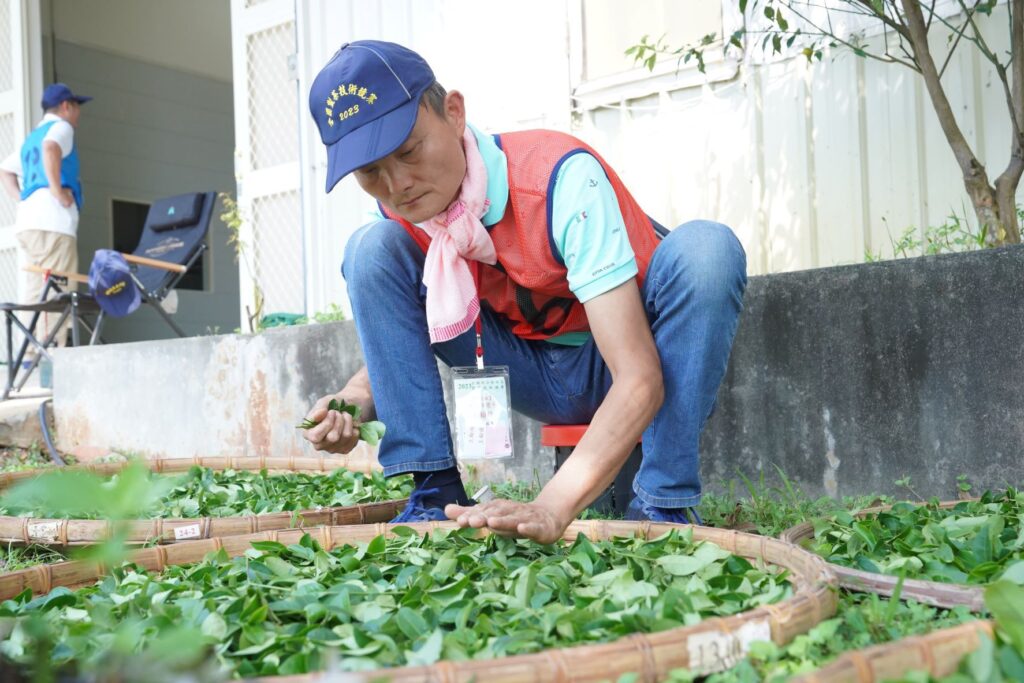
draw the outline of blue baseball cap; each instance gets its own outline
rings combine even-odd
[[[107,249],[99,249],[95,253],[89,272],[89,286],[100,308],[107,314],[114,317],[124,317],[138,308],[141,302],[141,293],[131,277],[130,267],[120,252]]]
[[[55,107],[68,100],[72,100],[80,104],[87,102],[94,98],[87,96],[75,95],[66,84],[57,82],[49,85],[45,88],[42,96],[41,105],[44,110]]]
[[[362,40],[344,44],[321,70],[315,79],[309,93],[310,111],[318,127],[321,139],[327,149],[328,165],[326,188],[327,193],[346,175],[356,169],[387,156],[403,144],[411,132],[416,120],[421,96],[435,81],[433,71],[419,54],[395,43],[373,40]]]

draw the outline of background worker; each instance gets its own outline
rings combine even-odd
[[[74,94],[64,83],[54,83],[45,88],[41,103],[45,114],[35,129],[28,135],[19,152],[11,153],[0,165],[0,182],[9,196],[18,201],[15,226],[20,265],[33,264],[49,270],[78,272],[77,232],[82,196],[78,154],[75,143],[75,130],[78,124],[82,105],[93,98]],[[19,281],[19,303],[34,303],[40,301],[46,282],[46,278],[38,273],[22,271]],[[38,336],[41,340],[50,333],[48,317],[44,314]],[[69,321],[55,337],[59,345],[64,345]],[[37,351],[30,347],[27,354],[32,357]]]

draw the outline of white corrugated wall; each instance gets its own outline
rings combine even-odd
[[[622,51],[599,33],[601,12],[617,10],[610,0],[528,0],[514,4],[487,0],[232,0],[239,113],[239,139],[241,194],[252,212],[257,197],[288,198],[287,207],[276,206],[266,229],[273,230],[274,269],[259,272],[270,303],[316,312],[333,303],[348,308],[339,266],[347,237],[370,218],[375,205],[347,178],[329,196],[324,193],[325,154],[305,105],[309,83],[342,42],[363,38],[383,38],[407,44],[427,57],[444,86],[465,92],[471,121],[490,131],[542,126],[571,131],[598,147],[614,165],[648,212],[670,227],[695,217],[719,220],[733,226],[747,249],[751,274],[864,261],[865,252],[891,254],[890,240],[909,226],[937,225],[952,211],[971,213],[955,163],[940,131],[920,79],[909,70],[838,52],[811,66],[802,59],[711,62],[705,77],[690,64],[653,73],[633,68],[623,55],[621,73],[586,78],[589,49],[590,63],[615,64],[615,58],[593,59],[594,50]],[[965,133],[995,177],[1009,158],[1009,132],[1000,86],[992,68],[967,44],[953,60],[943,80]],[[261,53],[253,18],[272,13],[295,19],[294,58],[285,54],[284,41]],[[290,152],[262,181],[252,152],[261,145],[275,145]],[[730,32],[738,21],[724,0],[722,14],[701,15],[716,30]],[[273,102],[257,101],[254,72],[275,80]],[[251,119],[272,104],[276,125],[259,128]],[[1005,25],[1005,7],[1000,5],[982,24]],[[1005,31],[991,31],[994,52],[1007,49]],[[295,106],[295,130],[284,124],[285,113]],[[262,216],[255,210],[252,227],[258,241]],[[934,49],[941,54],[946,42],[936,35]],[[281,62],[294,59],[294,74]],[[259,59],[270,65],[253,70]]]

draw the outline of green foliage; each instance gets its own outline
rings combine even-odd
[[[48,564],[61,562],[66,559],[64,555],[46,546],[33,545],[25,546],[9,544],[5,548],[0,546],[0,572],[10,572],[41,564]]]
[[[782,470],[775,466],[778,483],[769,483],[762,470],[757,480],[752,480],[742,473],[738,474],[742,482],[742,489],[747,495],[737,495],[738,486],[736,480],[730,480],[726,494],[705,493],[699,511],[706,525],[715,527],[732,528],[775,537],[787,529],[807,520],[829,515],[841,510],[855,509],[884,502],[883,498],[872,496],[846,498],[841,502],[827,496],[812,499],[790,480]]]
[[[142,513],[155,512],[158,503],[171,489],[174,483],[170,477],[156,477],[140,462],[132,462],[116,476],[108,478],[86,471],[52,470],[18,483],[0,496],[0,509],[7,514],[45,516],[48,511],[56,515],[82,518],[126,519]]]
[[[930,226],[924,230],[923,236],[914,225],[907,227],[897,239],[890,238],[893,256],[905,258],[921,255],[931,255],[979,250],[991,246],[986,229],[975,231],[967,218],[965,211],[962,217],[953,210],[947,218],[945,222],[937,226]]]
[[[39,443],[34,442],[27,448],[9,447],[0,449],[0,472],[12,472],[53,467],[55,464],[47,453],[43,451]],[[74,464],[77,460],[69,454],[61,454],[67,464]]]
[[[912,672],[892,683],[1008,683],[1024,681],[1024,600],[1024,587],[1009,581],[996,581],[985,590],[985,603],[992,613],[996,624],[996,641],[982,634],[980,638],[980,646],[962,659],[958,672],[940,679],[931,678],[926,672]]]
[[[345,312],[335,303],[330,303],[328,307],[325,311],[313,313],[312,320],[307,317],[301,317],[296,323],[311,323],[309,322],[321,323],[338,322],[348,320]]]
[[[53,666],[91,671],[108,655],[111,632],[126,619],[146,626],[136,630],[135,647],[145,648],[175,626],[200,633],[199,642],[213,650],[220,665],[237,676],[294,674],[326,668],[333,652],[340,656],[335,666],[347,670],[503,656],[580,643],[608,641],[630,633],[657,631],[739,612],[787,598],[792,591],[784,575],[765,570],[714,545],[692,540],[692,531],[674,531],[652,541],[632,538],[592,541],[580,535],[575,542],[547,546],[493,535],[477,540],[474,530],[442,531],[423,537],[400,527],[399,536],[324,551],[309,535],[290,547],[276,542],[257,542],[241,557],[230,559],[221,551],[194,565],[169,568],[159,576],[127,564],[91,587],[74,592],[61,588],[34,599],[28,591],[0,605],[0,618],[37,619],[43,632],[30,637],[24,631],[0,644],[3,656],[30,667],[33,653],[45,652]]]
[[[379,472],[368,474],[339,469],[329,474],[288,473],[270,476],[266,470],[255,472],[228,470],[220,471],[194,466],[183,476],[155,475],[138,463],[108,479],[86,472],[52,472],[21,483],[0,498],[0,512],[24,516],[123,519],[130,517],[218,517],[304,510],[398,499],[408,496],[412,488],[411,477],[386,478]]]
[[[250,275],[253,294],[253,304],[252,308],[246,303],[246,310],[250,334],[262,331],[261,323],[265,301],[263,293],[255,274],[256,272],[249,260],[247,246],[242,238],[242,228],[245,218],[236,200],[228,193],[222,192],[217,195],[224,207],[224,211],[220,216],[229,233],[227,244],[235,249],[235,262],[241,259],[247,271]]]
[[[1024,529],[1020,524],[1024,511],[1024,495],[1011,488],[1002,493],[987,492],[977,501],[964,501],[951,508],[941,510],[936,499],[924,505],[897,503],[890,511],[856,517],[846,512],[837,513],[829,519],[816,521],[812,549],[830,562],[871,572],[961,584],[985,584],[1004,576],[1024,581]]]
[[[873,594],[850,593],[842,592],[837,617],[822,622],[803,635],[798,636],[786,646],[777,646],[769,642],[753,643],[748,657],[730,671],[709,675],[704,683],[782,683],[794,675],[815,670],[845,652],[957,625],[976,618],[964,607],[947,611],[913,602],[886,599]],[[668,680],[674,683],[692,682],[697,678],[687,671],[674,671]]]
[[[386,431],[385,423],[378,421],[370,421],[357,424],[361,440],[371,445],[377,445],[383,437]],[[344,400],[331,399],[327,409],[350,414],[354,421],[358,420],[361,411],[359,407],[348,403]],[[306,419],[296,428],[307,429],[317,426],[319,422]]]

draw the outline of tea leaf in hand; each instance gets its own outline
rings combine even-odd
[[[385,432],[385,425],[379,421],[370,421],[361,424],[357,424],[361,440],[373,446],[377,445],[383,437]],[[347,413],[352,416],[354,423],[358,420],[361,413],[360,407],[345,401],[331,398],[327,409]],[[310,429],[316,426],[321,422],[305,419],[296,427],[302,429]]]
[[[360,439],[371,445],[377,445],[384,436],[386,429],[384,423],[377,421],[372,421],[359,424]]]

